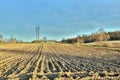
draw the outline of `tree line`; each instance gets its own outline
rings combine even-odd
[[[87,35],[84,34],[81,36],[78,35],[77,37],[68,39],[64,39],[60,42],[65,43],[86,43],[98,41],[102,41],[115,40],[120,40],[120,31],[108,32],[107,32],[102,28],[97,31],[97,32]]]
[[[23,41],[22,40],[18,40],[14,37],[13,36],[12,34],[10,38],[11,39],[5,39],[4,40],[3,35],[0,34],[0,43],[22,43]]]

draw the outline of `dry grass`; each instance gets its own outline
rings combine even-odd
[[[102,42],[95,42],[82,44],[82,45],[91,46],[100,46],[103,47],[101,46],[105,47],[103,46],[108,47],[120,47],[120,41],[104,41]]]

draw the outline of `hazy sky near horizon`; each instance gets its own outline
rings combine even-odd
[[[96,31],[100,28],[104,28],[107,32],[108,31],[120,30],[120,0],[0,0],[0,34],[4,34],[4,38],[10,38],[11,34],[12,35],[18,39],[20,39],[26,41],[31,41],[35,39],[35,28],[39,25],[41,30],[40,34],[40,38],[47,37],[47,39],[55,39],[59,40],[63,38],[74,37],[78,34],[82,35],[84,32],[84,34],[88,34]]]

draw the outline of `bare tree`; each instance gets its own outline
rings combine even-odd
[[[96,33],[95,35],[94,33],[94,37],[96,41],[106,41],[110,39],[110,37],[108,33],[107,34],[103,28],[99,29]]]

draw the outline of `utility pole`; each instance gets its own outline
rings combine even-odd
[[[36,27],[36,41],[39,41],[40,31],[40,27],[38,27],[40,26]]]
[[[36,42],[38,40],[37,37],[37,26],[36,29]]]

